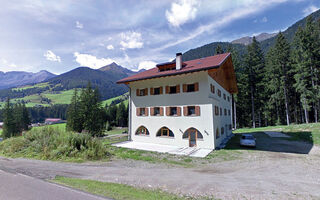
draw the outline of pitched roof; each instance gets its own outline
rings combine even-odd
[[[132,76],[127,77],[117,81],[118,84],[123,83],[128,83],[134,81],[142,80],[161,77],[176,75],[194,72],[212,69],[217,68],[224,63],[226,59],[230,56],[230,53],[223,53],[225,54],[221,54],[193,60],[183,62],[185,65],[182,69],[178,70],[174,69],[174,70],[163,71],[159,71],[158,67],[155,67],[151,69],[141,72]]]

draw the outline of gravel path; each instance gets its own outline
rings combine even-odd
[[[268,151],[265,143],[260,145],[263,150],[259,151],[259,142],[258,145],[258,151],[251,151],[243,150],[245,156],[241,159],[203,165],[193,168],[186,168],[174,167],[163,164],[155,164],[144,162],[128,160],[120,160],[104,163],[87,163],[83,164],[67,163],[22,159],[14,159],[0,158],[0,170],[11,172],[15,172],[42,179],[51,179],[58,175],[61,176],[73,177],[128,184],[134,186],[150,188],[160,188],[164,190],[180,194],[203,195],[214,195],[214,197],[224,199],[320,199],[320,152],[319,147],[314,146],[308,150],[308,154],[298,153],[286,153],[290,145],[294,148],[302,148],[308,145],[301,142],[294,142],[272,138],[279,141],[271,144],[277,146]],[[284,146],[285,151],[281,153],[278,142]]]

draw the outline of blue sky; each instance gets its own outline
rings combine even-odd
[[[176,52],[184,52],[192,48],[216,41],[231,41],[243,36],[250,36],[264,32],[276,32],[284,30],[297,21],[320,7],[320,0],[163,0],[159,1],[149,0],[97,1],[87,0],[65,0],[61,1],[51,0],[1,0],[0,17],[0,71],[24,71],[37,72],[41,70],[46,70],[58,74],[63,73],[80,66],[87,66],[93,68],[99,68],[108,64],[115,62],[127,68],[134,70],[153,67],[156,63],[169,61],[174,58]]]

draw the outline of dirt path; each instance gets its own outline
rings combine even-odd
[[[213,195],[217,198],[226,199],[320,199],[320,152],[319,147],[313,147],[308,154],[285,153],[281,152],[260,150],[248,153],[245,149],[245,159],[200,165],[195,168],[184,168],[174,167],[163,164],[154,164],[143,162],[127,160],[121,160],[104,163],[87,163],[83,164],[67,163],[21,159],[14,159],[0,158],[0,169],[4,171],[12,171],[43,179],[48,179],[53,178],[58,175],[63,176],[129,184],[140,187],[155,188],[160,188],[172,192],[184,194],[199,195]],[[280,141],[286,143],[290,145],[291,141]],[[306,145],[294,142],[291,144],[300,145]]]

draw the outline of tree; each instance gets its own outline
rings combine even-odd
[[[79,101],[79,97],[77,87],[76,89],[75,87],[73,96],[71,100],[71,103],[68,108],[67,113],[67,130],[71,131],[80,132],[83,130],[83,118],[81,117]]]
[[[10,103],[10,98],[7,98],[7,100],[4,108],[3,117],[3,137],[5,138],[9,138],[13,136],[16,131],[15,130],[15,123],[13,113],[13,108],[11,104]]]
[[[128,113],[125,105],[122,101],[117,108],[116,117],[117,124],[118,126],[123,127],[127,126],[128,116],[127,118],[127,113]]]
[[[217,46],[215,50],[215,55],[219,54],[223,54],[224,52],[221,46],[222,45],[217,45]]]
[[[255,37],[253,37],[253,42],[247,48],[248,52],[245,58],[246,72],[248,75],[248,82],[250,90],[251,104],[251,109],[252,125],[254,129],[256,127],[255,122],[256,124],[256,112],[258,112],[259,122],[260,126],[261,124],[262,100],[264,99],[260,96],[262,96],[263,88],[263,83],[262,81],[264,73],[264,56],[260,47],[260,43],[257,41]]]
[[[90,81],[87,86],[87,88],[83,89],[80,98],[80,112],[81,118],[83,121],[83,129],[93,136],[98,136],[102,135],[102,134],[105,129],[105,114],[104,110],[101,105],[101,102],[98,88],[92,89]]]

